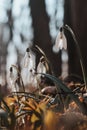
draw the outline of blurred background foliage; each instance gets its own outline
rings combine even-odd
[[[80,46],[84,60],[84,64],[86,68],[87,64],[87,58],[86,54],[87,50],[87,20],[87,2],[86,0],[82,1],[76,0],[0,0],[0,84],[1,84],[5,85],[8,71],[11,64],[16,64],[20,66],[21,66],[21,61],[25,53],[27,47],[37,44],[39,47],[43,49],[51,63],[54,73],[58,76],[62,75],[65,76],[68,74],[74,73],[79,75],[81,76],[82,74],[80,66],[76,49],[73,41],[71,35],[67,32],[65,32],[67,38],[68,44],[68,52],[60,52],[57,54],[53,53],[52,49],[54,42],[55,44],[55,39],[58,33],[59,29],[63,24],[67,24],[74,30],[75,34]]]

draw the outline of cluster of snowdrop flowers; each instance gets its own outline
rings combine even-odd
[[[25,85],[28,84],[33,84],[31,85],[36,86],[37,83],[35,82],[37,82],[36,77],[35,67],[36,67],[35,55],[31,50],[30,48],[27,48],[25,54],[24,58],[23,59],[22,66],[23,64],[22,74],[24,77],[23,76],[23,81]]]
[[[29,89],[34,90],[36,90],[33,88],[36,88],[37,90],[38,84],[38,80],[40,83],[40,76],[38,77],[36,73],[37,72],[36,69],[36,65],[35,54],[29,49],[31,48],[27,48],[23,59],[22,62],[22,66],[21,73],[19,70],[17,66],[16,65],[12,65],[10,68],[9,79],[10,83],[9,81],[9,88],[11,92],[23,92],[23,88],[20,77],[21,77],[24,84],[24,86],[29,85],[27,86],[31,86],[33,87]],[[43,68],[42,70],[40,64],[38,64],[38,73],[39,73],[43,72]],[[24,90],[25,92],[26,88]]]
[[[54,44],[53,48],[53,52],[58,53],[59,51],[60,50],[65,49],[66,51],[67,47],[67,42],[64,32],[63,28],[61,27],[59,32],[56,38],[55,44]]]
[[[39,84],[41,81],[41,74],[39,73],[46,73],[48,68],[46,61],[43,55],[42,57],[41,57],[37,66],[36,65],[36,61],[35,54],[29,49],[31,48],[27,48],[26,51],[25,55],[23,60],[24,68],[27,68],[27,76],[25,80],[28,78],[28,85],[29,83],[31,87],[32,86],[38,88]]]
[[[22,65],[23,67],[21,73],[21,75],[24,75],[24,77],[22,76],[24,84],[24,85],[28,85],[27,84],[31,86],[33,86],[37,88],[38,88],[39,84],[41,81],[41,74],[39,73],[47,73],[47,72],[49,69],[49,67],[45,56],[42,52],[43,56],[40,59],[38,64],[36,67],[36,56],[34,52],[29,48],[27,48],[25,54],[24,58],[23,59]],[[60,30],[58,34],[56,39],[55,44],[53,47],[53,51],[57,53],[59,50],[63,49],[67,49],[67,42],[66,37],[65,37],[63,28],[60,28]],[[15,70],[15,72],[13,72],[14,67],[13,69],[12,66],[10,72],[11,86],[13,86],[12,89],[12,91],[20,91],[20,88],[16,82],[16,81],[19,77],[18,78],[18,74]]]

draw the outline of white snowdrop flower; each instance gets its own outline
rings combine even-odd
[[[31,70],[31,69],[35,69],[36,64],[35,60],[35,56],[32,54],[31,53],[30,57],[28,69]]]
[[[40,58],[40,62],[38,63],[37,70],[37,79],[40,84],[41,80],[41,74],[38,73],[46,73],[48,68],[47,69],[46,62],[43,56]],[[43,77],[44,77],[44,76],[43,75]]]
[[[30,70],[34,68],[35,68],[36,63],[35,60],[35,56],[32,51],[28,48],[27,47],[25,57],[24,58],[24,62],[23,60],[24,64],[24,66],[26,69],[27,67],[29,71]]]
[[[67,42],[66,38],[64,34],[64,32],[61,27],[59,34],[58,32],[58,34],[56,38],[55,45],[53,47],[53,52],[57,53],[59,50],[65,49],[66,51],[67,47]]]
[[[33,51],[29,48],[28,49],[27,47],[26,52],[24,59],[22,60],[22,64],[23,66],[22,71],[21,71],[24,84],[25,85],[34,83],[32,81],[34,77],[34,73],[36,66],[36,56]]]
[[[11,91],[15,92],[18,91],[19,91],[19,87],[17,86],[16,85],[16,81],[18,76],[17,75],[17,70],[12,67],[10,67],[10,87]]]
[[[30,52],[28,47],[26,50],[26,51],[23,61],[24,63],[23,64],[25,68],[27,68],[29,64],[30,58]]]
[[[32,80],[32,84],[36,89],[38,87],[38,83],[36,75],[32,78],[31,82]]]
[[[35,70],[33,69],[32,68],[29,72],[29,83],[34,83],[32,82],[35,76]]]
[[[45,63],[39,62],[38,66],[37,67],[37,73],[46,73],[46,68],[44,64]]]
[[[38,84],[37,75],[35,71],[35,69],[31,69],[33,70],[30,70],[29,75],[29,83],[28,81],[29,87],[29,91],[31,92],[35,91],[38,87]]]
[[[46,69],[45,62],[42,58],[42,56],[40,60],[40,61],[37,67],[37,73],[46,73]]]
[[[17,74],[18,74],[16,69],[15,69],[12,67],[10,67],[10,79],[14,81],[17,79]]]
[[[24,67],[27,68],[29,64],[30,56],[29,57],[27,51],[24,57]]]
[[[29,83],[31,83],[31,84],[36,86],[37,84],[36,78],[36,74],[34,69],[31,69],[29,72]]]

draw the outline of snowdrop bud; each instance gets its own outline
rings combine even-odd
[[[64,32],[62,28],[60,28],[60,32],[58,34],[56,38],[55,45],[53,47],[53,52],[57,53],[59,50],[65,49],[66,51],[67,47],[67,42],[66,38],[64,34]]]

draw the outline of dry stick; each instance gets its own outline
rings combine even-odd
[[[85,89],[87,93],[87,82],[86,77],[85,68],[83,62],[83,58],[82,57],[80,48],[75,36],[75,35],[72,29],[67,25],[63,26],[63,28],[67,30],[71,33],[71,34],[73,38],[73,39],[75,42],[77,49],[79,58],[82,71],[84,81],[85,85]]]

